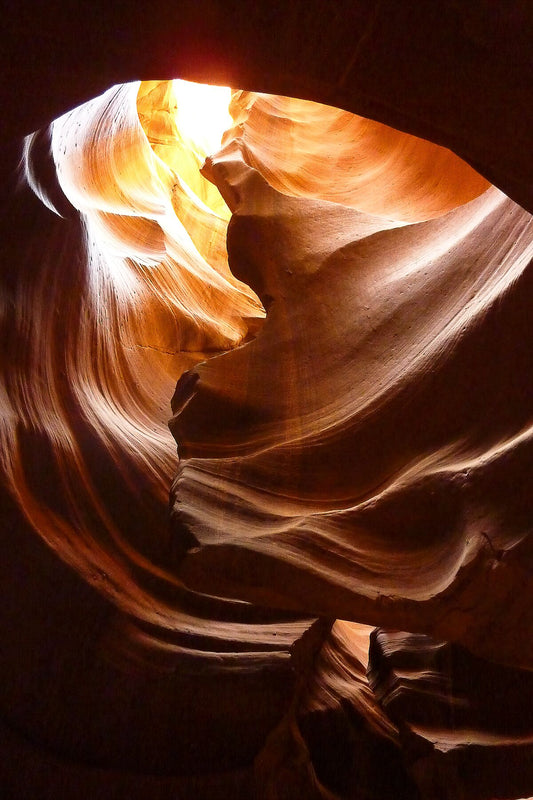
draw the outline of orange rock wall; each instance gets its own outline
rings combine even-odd
[[[528,147],[528,13],[520,2],[490,14],[443,1],[428,7],[350,3],[327,15],[319,2],[280,10],[183,3],[117,14],[112,7],[62,15],[59,3],[38,19],[24,5],[6,17],[2,234],[2,440],[1,789],[12,797],[134,796],[344,798],[523,797],[530,793],[531,730],[528,715],[531,637],[529,264],[532,246],[529,214],[486,180],[531,209]],[[172,82],[122,83],[141,77],[208,76],[246,89],[233,96],[234,126],[199,176],[204,154],[178,130]],[[260,92],[300,95],[373,117],[379,123],[337,108]],[[166,426],[169,402],[173,398],[175,446]],[[479,169],[483,177],[450,151],[412,134],[449,146]],[[387,628],[373,634],[366,681],[368,635],[375,625]],[[43,126],[22,145],[14,137]],[[168,527],[168,493],[176,473]],[[22,159],[17,182],[11,167]]]

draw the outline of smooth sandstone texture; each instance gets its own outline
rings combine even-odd
[[[414,760],[402,718],[365,677],[368,629],[358,623],[399,628],[452,640],[491,663],[531,669],[530,431],[531,360],[528,336],[532,232],[529,215],[447,150],[343,111],[302,101],[244,92],[233,95],[234,126],[200,177],[201,154],[192,151],[175,124],[170,81],[117,86],[26,141],[26,179],[44,206],[26,189],[3,224],[23,232],[26,244],[4,273],[5,413],[2,424],[7,540],[15,534],[25,559],[12,552],[3,569],[13,599],[26,562],[34,565],[23,606],[5,617],[2,632],[7,654],[2,693],[8,752],[29,766],[27,782],[4,765],[3,785],[21,796],[79,796],[78,777],[87,798],[111,785],[117,797],[178,795],[200,797],[433,798],[454,777],[457,796],[511,797],[528,786],[530,749],[517,750],[512,781],[501,768],[487,774],[482,795],[451,759],[439,761],[439,743],[446,734],[458,753],[465,747],[465,731],[426,737],[433,755]],[[172,424],[180,459],[164,424],[169,399],[178,377]],[[496,715],[483,729],[492,742],[501,733]],[[170,531],[167,526],[168,489],[175,470]],[[469,704],[465,726],[476,723],[476,704]],[[96,768],[75,773],[74,761]],[[491,701],[485,687],[476,703]]]
[[[25,174],[31,187],[22,185],[1,224],[21,237],[3,262],[2,293],[2,440],[2,676],[0,694],[7,744],[2,759],[0,786],[11,796],[60,797],[82,791],[91,798],[110,782],[121,797],[131,797],[132,773],[150,776],[138,796],[169,790],[191,796],[230,796],[250,783],[251,762],[289,707],[300,675],[295,660],[314,619],[189,591],[168,567],[173,549],[168,529],[168,491],[177,463],[175,444],[167,428],[170,396],[181,372],[213,351],[234,346],[264,313],[257,297],[229,274],[224,238],[228,215],[220,195],[195,172],[202,196],[153,151],[140,121],[170,89],[166,84],[118,87],[53,123],[50,131],[34,135],[25,143]],[[179,157],[184,146],[172,129],[168,134]],[[310,649],[320,646],[321,629],[310,634]],[[19,762],[29,765],[27,782],[14,766]],[[75,778],[75,763],[86,765]],[[215,210],[206,204],[214,195]]]
[[[267,309],[267,318],[255,341],[201,364],[179,381],[174,400],[176,414],[170,426],[180,446],[180,467],[174,486],[174,520],[186,529],[192,544],[178,571],[192,587],[214,586],[238,598],[353,620],[417,631],[458,641],[484,657],[532,668],[533,651],[520,632],[532,628],[531,536],[531,353],[528,334],[533,232],[530,215],[493,188],[435,220],[409,225],[369,215],[342,205],[289,196],[275,191],[249,162],[245,140],[234,139],[206,168],[234,211],[228,232],[228,249],[232,271],[255,290]]]
[[[333,9],[330,0],[298,0],[274,4],[268,0],[244,3],[240,0],[154,0],[148,5],[129,0],[116,4],[101,0],[84,5],[70,0],[52,0],[45,15],[35,13],[35,0],[22,0],[3,9],[4,45],[0,53],[3,82],[0,88],[4,130],[7,139],[33,132],[68,110],[104,92],[110,85],[150,78],[180,78],[314,100],[345,109],[448,147],[519,203],[533,212],[533,173],[530,153],[533,107],[531,103],[533,8],[524,0],[511,0],[497,5],[487,0],[466,4],[457,0],[436,0],[430,3],[408,0],[393,5],[373,0],[336,0]]]
[[[232,97],[231,112],[236,126],[226,134],[226,138],[238,136],[246,146],[246,157],[251,166],[259,170],[273,188],[285,194],[329,201],[355,208],[366,213],[391,218],[397,221],[416,222],[438,216],[472,199],[489,187],[489,183],[451,151],[379,123],[333,107],[292,98],[246,92],[235,92]]]
[[[458,799],[467,798],[524,797],[531,789],[533,777],[533,723],[529,712],[533,682],[531,672],[506,667],[478,659],[460,647],[421,636],[378,629],[371,634],[369,681],[381,706],[401,730],[404,749],[424,795]]]

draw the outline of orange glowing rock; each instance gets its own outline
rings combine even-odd
[[[379,123],[333,107],[298,99],[246,92],[238,92],[233,95],[231,110],[236,122],[231,136],[239,136],[246,149],[246,159],[277,191],[293,196],[325,200],[352,207],[369,214],[383,216],[397,221],[416,222],[438,216],[476,197],[489,187],[490,183],[449,150]]]
[[[61,757],[111,771],[123,797],[137,791],[123,773],[145,772],[147,791],[209,797],[353,799],[366,775],[365,796],[430,799],[439,780],[460,793],[469,782],[448,782],[450,762],[437,753],[443,741],[455,755],[466,748],[464,731],[418,729],[387,693],[374,648],[370,685],[366,676],[369,631],[376,625],[420,634],[378,634],[399,644],[386,657],[401,659],[404,639],[421,643],[414,657],[423,660],[428,635],[459,643],[470,651],[460,664],[491,659],[494,676],[513,668],[525,687],[532,664],[531,503],[532,359],[529,344],[533,232],[529,215],[449,150],[353,114],[314,102],[234,90],[219,152],[183,119],[191,87],[159,80],[115,86],[27,139],[24,154],[26,184],[2,225],[11,225],[24,245],[6,258],[2,323],[7,355],[3,372],[2,471],[7,524],[35,571],[28,583],[26,623],[4,638],[8,656],[2,690],[10,724]],[[45,653],[46,671],[11,669],[25,648]],[[11,549],[4,570],[11,598],[18,592],[20,563]],[[10,732],[9,752],[34,764],[26,743]],[[465,725],[473,720],[487,688],[465,708]],[[231,92],[210,87],[204,110]],[[418,760],[417,735],[433,753]],[[64,786],[72,786],[69,770],[55,764]],[[478,737],[499,735],[491,718]],[[402,760],[403,751],[414,757],[410,777]],[[100,787],[92,766],[86,786]],[[166,423],[173,394],[172,434]],[[531,755],[528,741],[515,762]]]
[[[234,212],[227,235],[232,272],[252,287],[267,308],[267,319],[256,339],[240,349],[216,357],[197,367],[178,384],[172,430],[180,446],[181,462],[174,489],[176,530],[184,526],[192,543],[178,574],[198,589],[216,586],[219,592],[251,601],[426,633],[459,641],[482,655],[532,667],[533,651],[515,630],[533,625],[533,585],[526,575],[533,547],[528,532],[531,490],[531,353],[528,343],[529,264],[533,250],[531,216],[494,188],[436,218],[415,225],[367,214],[345,205],[279,193],[252,165],[244,131],[207,164],[206,172],[216,182]]]

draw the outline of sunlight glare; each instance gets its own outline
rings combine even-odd
[[[231,98],[231,88],[194,83],[178,79],[174,79],[173,84],[177,105],[176,115],[178,127],[183,136],[191,140],[196,149],[201,149],[205,155],[214,154],[220,147],[223,133],[234,124],[228,109]]]

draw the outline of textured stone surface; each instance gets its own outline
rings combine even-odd
[[[286,5],[260,1],[249,5],[236,0],[182,0],[178,3],[156,0],[146,7],[130,0],[118,6],[99,0],[87,5],[68,0],[52,0],[45,15],[35,15],[35,0],[24,0],[7,8],[4,15],[5,46],[2,50],[2,104],[6,137],[31,132],[72,107],[103,92],[112,84],[145,78],[177,77],[311,99],[341,107],[450,147],[514,199],[531,210],[533,178],[529,151],[532,114],[530,91],[533,70],[530,44],[533,28],[532,6],[523,0],[512,0],[497,7],[486,1],[467,6],[455,0],[437,0],[428,5],[409,0],[393,6],[372,0],[338,0],[333,11],[329,0],[294,0]],[[58,82],[57,75],[62,69],[64,78]]]
[[[51,2],[45,14],[26,1],[3,10],[2,86],[1,359],[0,790],[12,798],[322,798],[339,800],[527,797],[532,794],[530,700],[532,602],[531,501],[531,220],[531,9],[523,2],[470,7],[448,0],[428,4],[356,2],[247,5],[214,1],[152,5]],[[234,127],[199,176],[205,153],[184,139],[173,114],[172,76],[243,86],[233,97]],[[372,636],[370,685],[365,674],[369,631],[376,624],[388,629]],[[173,422],[180,460],[166,425],[173,393]],[[173,478],[170,528],[167,499]]]
[[[454,798],[487,798],[522,797],[531,792],[533,781],[533,721],[530,713],[533,678],[531,672],[502,666],[477,658],[460,647],[421,636],[377,629],[371,635],[369,679],[376,697],[382,707],[399,728],[403,747],[424,797]]]
[[[341,205],[277,193],[248,162],[246,144],[231,142],[207,167],[234,211],[228,232],[228,250],[232,271],[253,288],[269,311],[255,341],[197,366],[177,387],[172,428],[182,455],[174,490],[173,518],[190,532],[191,547],[178,572],[191,585],[204,590],[214,584],[223,592],[244,599],[374,624],[382,624],[447,637],[500,661],[533,666],[533,651],[520,632],[531,629],[530,539],[532,362],[528,336],[533,231],[530,215],[494,189],[436,219],[407,226]]]

